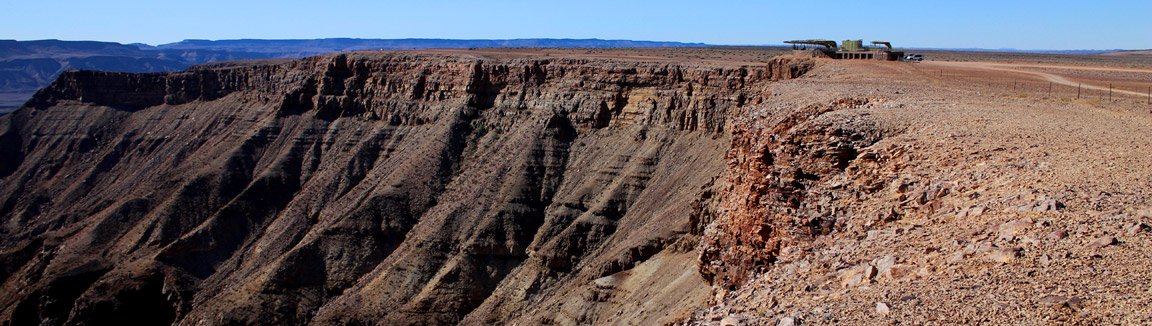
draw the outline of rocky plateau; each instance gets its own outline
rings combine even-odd
[[[444,50],[351,52],[287,61],[214,63],[168,73],[67,71],[0,123],[0,321],[4,325],[89,325],[123,323],[193,325],[307,324],[311,325],[850,324],[1144,324],[1152,321],[1145,307],[1151,302],[1152,212],[1149,201],[1152,118],[1132,101],[1115,104],[1012,94],[906,63],[833,61],[782,56],[760,62],[740,62]]]

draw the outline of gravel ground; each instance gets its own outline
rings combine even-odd
[[[827,119],[875,121],[902,131],[863,150],[883,158],[880,163],[853,162],[844,173],[809,191],[811,197],[870,180],[884,180],[881,190],[832,201],[841,209],[858,212],[890,208],[900,217],[878,221],[863,213],[841,217],[833,232],[784,248],[774,266],[733,291],[715,290],[712,308],[697,315],[694,324],[838,324],[861,325],[899,324],[930,325],[971,324],[996,325],[1104,324],[1135,325],[1152,323],[1152,271],[1152,201],[1152,165],[1147,163],[1152,154],[1152,115],[1142,101],[1107,102],[1024,96],[1004,96],[1001,89],[963,79],[936,75],[922,66],[899,63],[825,61],[808,77],[773,85],[774,100],[760,107],[797,107],[843,97],[869,98],[869,106],[835,113]],[[1023,78],[1013,71],[986,71],[990,78]],[[759,114],[753,109],[744,116]]]

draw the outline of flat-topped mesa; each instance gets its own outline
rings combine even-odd
[[[60,101],[70,100],[122,109],[133,110],[165,104],[176,105],[197,101],[211,101],[235,92],[251,90],[266,92],[274,92],[285,89],[285,80],[276,75],[286,68],[275,65],[254,65],[252,66],[233,66],[225,68],[205,69],[191,68],[185,71],[165,73],[133,73],[73,70],[65,71],[50,85],[38,91],[26,105],[34,107],[45,107],[53,105]]]
[[[511,115],[520,110],[548,110],[567,115],[579,126],[598,128],[613,124],[649,123],[673,126],[682,130],[721,131],[727,110],[762,101],[761,91],[768,81],[797,77],[811,67],[809,62],[776,59],[763,66],[732,68],[675,65],[664,63],[577,59],[520,59],[502,60],[464,56],[418,55],[377,55],[355,53],[305,59],[299,63],[323,71],[294,88],[285,99],[283,110],[318,110],[317,116],[324,118],[355,115],[386,120],[393,124],[419,124],[433,120],[448,107],[464,105],[476,109],[496,108]]]
[[[646,62],[587,59],[497,59],[484,57],[366,52],[328,55],[277,64],[255,62],[249,65],[208,65],[179,72],[142,74],[88,71],[66,71],[52,84],[36,94],[28,105],[44,108],[61,100],[71,100],[130,110],[165,104],[172,105],[214,100],[240,91],[264,101],[278,98],[282,113],[297,114],[311,111],[321,119],[355,116],[371,120],[382,119],[394,125],[413,125],[432,121],[452,108],[465,106],[476,109],[496,108],[512,115],[519,110],[549,110],[569,116],[579,126],[592,128],[639,123],[670,126],[682,130],[722,131],[727,111],[763,101],[763,89],[767,82],[797,77],[812,67],[809,61],[776,57],[762,66],[722,67]]]

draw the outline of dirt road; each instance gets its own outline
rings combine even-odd
[[[1069,86],[1078,86],[1089,89],[1108,91],[1110,87],[1089,84],[1082,81],[1075,81],[1061,75],[1038,71],[1022,70],[1022,68],[1048,68],[1078,70],[1096,70],[1126,72],[1143,72],[1152,73],[1152,70],[1147,69],[1112,67],[1091,67],[1048,65],[1036,65],[1013,63],[979,62],[959,62],[925,61],[922,66],[935,69],[976,70],[997,71],[1034,76],[1046,81]],[[1146,93],[1111,88],[1112,92],[1137,96],[1146,96]]]

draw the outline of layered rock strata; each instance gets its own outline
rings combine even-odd
[[[146,324],[313,324],[664,323],[686,317],[704,306],[710,287],[698,273],[694,250],[704,226],[702,198],[714,192],[729,144],[725,128],[729,116],[765,100],[767,84],[803,74],[812,63],[779,58],[760,66],[723,67],[583,59],[525,59],[386,53],[350,53],[309,58],[280,64],[218,65],[173,73],[137,74],[68,71],[19,110],[0,119],[0,318],[7,324],[75,325],[112,323],[130,314]],[[723,274],[712,268],[703,269],[708,277]]]

